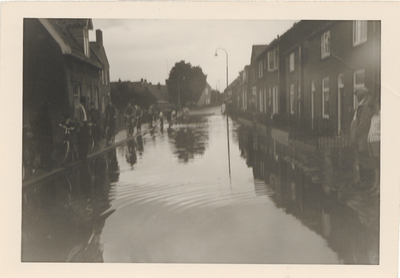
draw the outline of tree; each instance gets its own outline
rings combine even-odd
[[[199,100],[200,96],[206,85],[206,80],[207,76],[203,72],[201,68],[197,66],[193,68],[190,63],[186,63],[182,61],[175,64],[175,65],[171,70],[167,81],[167,85],[168,91],[174,103],[184,105],[190,102],[196,102]]]

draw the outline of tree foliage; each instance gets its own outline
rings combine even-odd
[[[147,88],[143,88],[142,90],[135,90],[131,82],[121,82],[117,82],[111,83],[111,99],[114,105],[117,109],[122,110],[126,108],[128,101],[135,105],[139,105],[141,108],[148,109],[149,106],[155,102],[156,102],[156,98],[152,94],[148,92]]]
[[[190,63],[185,63],[185,61],[182,61],[175,64],[175,66],[171,69],[167,83],[168,91],[174,103],[178,104],[179,97],[182,105],[188,104],[186,103],[191,102],[196,102],[199,100],[200,96],[206,85],[206,80],[207,76],[203,72],[201,68],[197,66],[193,68]]]

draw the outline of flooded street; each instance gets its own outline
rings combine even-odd
[[[229,156],[228,154],[227,119],[216,108],[191,115],[189,119],[175,125],[170,129],[166,126],[162,132],[159,128],[115,149],[90,160],[85,164],[73,167],[50,179],[33,184],[23,190],[22,237],[22,261],[58,262],[178,263],[337,264],[379,264],[379,235],[377,231],[361,222],[350,209],[304,178],[303,174],[282,159],[276,142],[260,137],[236,121],[229,119]]]

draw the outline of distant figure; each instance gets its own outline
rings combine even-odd
[[[226,103],[224,102],[221,106],[221,113],[224,114],[226,113]]]
[[[104,122],[106,133],[106,141],[109,142],[111,138],[115,135],[116,123],[117,112],[115,107],[113,105],[111,100],[109,100],[104,112]],[[108,128],[108,132],[107,130]]]
[[[141,130],[141,127],[143,112],[141,108],[139,107],[141,106],[135,106],[136,110],[136,117],[137,125],[136,123],[137,129],[138,134]]]
[[[87,156],[88,148],[88,118],[87,113],[85,107],[86,102],[86,98],[85,97],[81,97],[79,103],[75,109],[75,122],[78,145],[77,143],[78,153],[78,155],[80,160],[86,160]]]
[[[171,113],[171,117],[169,123],[169,127],[170,127],[174,126],[172,125],[175,124],[177,116],[176,112],[174,109]]]
[[[69,132],[68,140],[70,144],[71,155],[71,159],[74,161],[78,159],[77,143],[78,143],[75,124],[70,118],[68,113],[63,113],[62,115],[62,119],[61,124],[66,126],[68,128],[75,128]]]
[[[149,107],[149,123],[150,127],[153,127],[153,121],[155,121],[157,117],[158,111],[158,107],[157,102],[153,104]]]
[[[101,124],[102,120],[101,119],[101,115],[98,109],[95,108],[95,103],[93,102],[92,101],[90,105],[89,116],[89,121],[92,125],[92,132],[95,145],[95,146],[99,145],[99,144],[101,137]]]
[[[38,152],[40,156],[40,165],[48,171],[50,171],[52,167],[51,155],[53,150],[53,132],[52,125],[49,113],[50,103],[45,101],[42,104],[40,111],[37,116],[35,124],[36,130],[36,135]]]
[[[352,186],[356,189],[365,189],[371,186],[370,182],[371,178],[371,170],[369,165],[368,142],[368,134],[370,129],[372,113],[368,105],[369,96],[369,92],[367,88],[364,88],[356,90],[355,94],[359,103],[358,107],[354,114],[353,120],[351,126],[351,130],[352,144],[354,148],[356,156],[355,168],[356,172],[356,181]]]
[[[373,162],[374,170],[374,181],[373,186],[370,192],[372,196],[379,195],[380,191],[380,125],[381,121],[380,114],[380,106],[378,101],[374,101],[370,103],[370,108],[373,113],[371,120],[371,124],[368,136],[368,144],[369,154]]]
[[[160,127],[162,131],[163,129],[164,119],[164,115],[163,110],[161,110],[159,115],[160,123]]]

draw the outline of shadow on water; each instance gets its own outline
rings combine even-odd
[[[118,181],[119,175],[119,169],[115,149],[103,155],[69,169],[54,178],[33,185],[23,189],[22,216],[22,250],[21,261],[26,262],[103,262],[103,246],[100,242],[100,236],[106,220],[114,211],[110,210],[112,199],[110,191],[113,187],[112,183]]]
[[[325,238],[330,248],[338,254],[340,262],[344,264],[379,264],[379,212],[377,218],[369,221],[360,221],[360,216],[354,211],[340,201],[340,187],[346,182],[351,183],[351,177],[344,172],[342,167],[351,167],[351,163],[347,159],[345,152],[335,151],[322,152],[314,157],[307,157],[319,166],[314,168],[309,166],[301,165],[300,153],[291,147],[280,144],[268,136],[258,134],[252,129],[242,127],[237,130],[241,156],[252,169],[255,180],[255,191],[257,195],[269,195],[277,207],[296,218],[305,226]],[[379,205],[375,208],[379,211]]]

